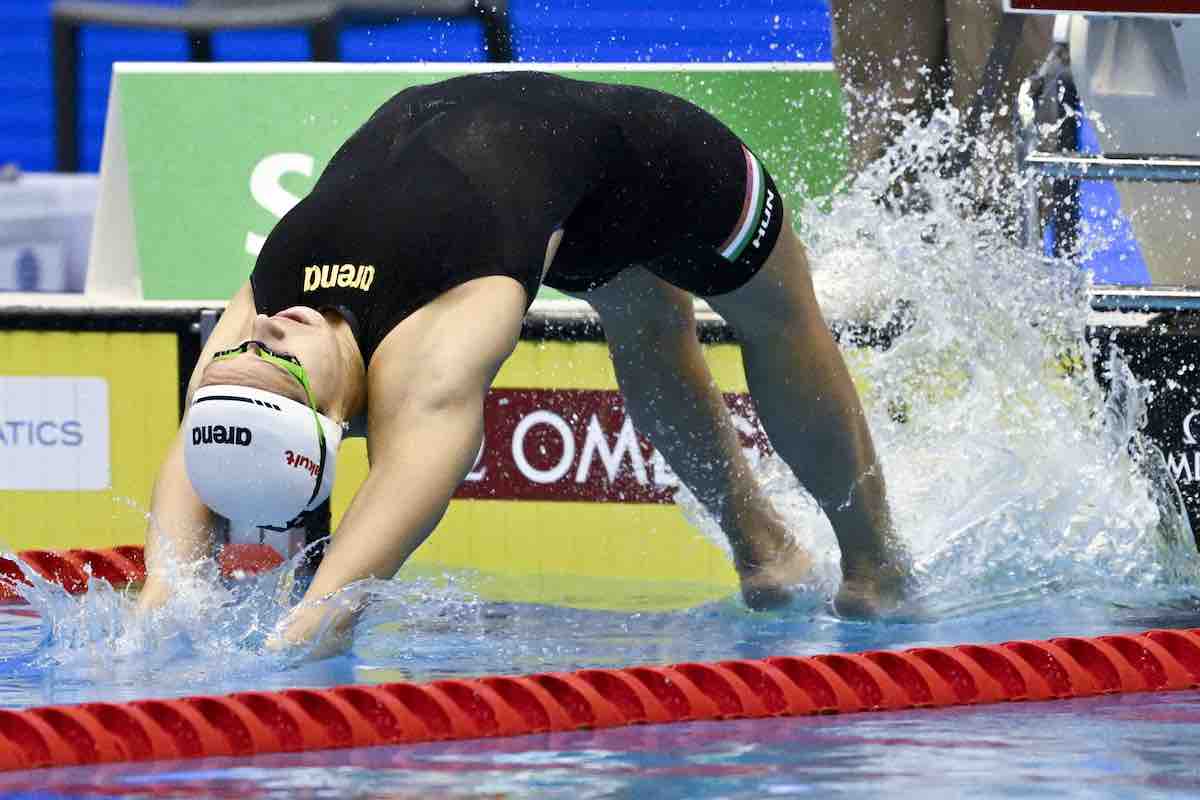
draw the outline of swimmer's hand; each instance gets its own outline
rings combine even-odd
[[[146,580],[138,594],[135,610],[137,614],[145,614],[159,609],[171,599],[173,591],[166,581],[156,576],[150,576]]]
[[[351,610],[343,608],[330,608],[323,604],[297,606],[280,621],[265,642],[265,647],[273,652],[295,651],[307,660],[318,660],[337,655],[348,649],[352,643],[355,615]]]

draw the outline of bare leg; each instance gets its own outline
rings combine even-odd
[[[682,480],[720,524],[731,545],[745,600],[752,608],[768,608],[788,601],[787,587],[809,578],[812,560],[798,546],[762,494],[745,459],[727,409],[702,354],[696,334],[692,296],[637,267],[624,270],[609,283],[580,297],[590,302],[601,316],[616,372],[629,413]]]
[[[840,614],[869,617],[902,599],[908,573],[907,558],[893,534],[884,481],[858,395],[814,297],[805,250],[786,218],[779,240],[763,268],[746,285],[731,293],[708,300],[738,332],[749,386],[759,415],[774,447],[829,517],[841,547],[843,583],[836,602]]]
[[[998,207],[1014,222],[1018,214],[1017,201],[1021,195],[1014,190],[1015,168],[1013,127],[1015,101],[1021,81],[1033,74],[1050,52],[1052,21],[1050,16],[1030,15],[1022,22],[1021,37],[1006,69],[997,100],[996,112],[1008,106],[1008,113],[993,115],[990,126],[980,132],[984,143],[974,142],[973,153],[977,155],[970,164],[972,199],[979,207]],[[947,26],[947,62],[951,74],[952,104],[965,114],[982,87],[989,58],[1001,30],[1003,15],[999,0],[946,0]]]
[[[950,71],[954,105],[964,112],[983,83],[985,68],[1001,28],[1002,10],[998,0],[946,0],[947,31],[946,42],[946,56]],[[1007,67],[1001,97],[1003,102],[1011,103],[1015,97],[1021,81],[1033,74],[1050,52],[1053,17],[1040,15],[1029,15],[1024,21],[1020,40]],[[1011,131],[1012,115],[1011,109],[1009,115],[995,120],[997,132],[1007,133]]]
[[[857,173],[884,154],[902,128],[900,116],[914,111],[920,120],[928,120],[944,79],[946,11],[943,0],[832,0],[831,7],[834,35],[834,60],[849,106],[849,135],[851,144],[852,172]]]

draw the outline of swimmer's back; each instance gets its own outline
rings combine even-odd
[[[713,177],[741,181],[741,172],[709,177],[709,185],[696,186],[694,162],[728,160],[741,168],[740,142],[707,112],[677,97],[648,88],[572,79],[541,72],[511,71],[468,75],[407,89],[390,98],[340,149],[321,178],[321,183],[340,184],[358,177],[369,164],[386,171],[434,156],[453,164],[487,200],[512,206],[549,202],[558,215],[551,223],[562,226],[575,213],[575,239],[595,231],[606,248],[622,247],[620,232],[646,246],[637,248],[640,258],[651,256],[656,244],[675,233],[656,211],[655,202],[662,194],[671,194],[673,206],[707,202],[724,187],[713,185]],[[596,229],[601,219],[606,222],[604,234]],[[700,196],[685,193],[700,188]],[[714,148],[727,150],[714,157]]]
[[[538,72],[516,71],[469,75],[404,90],[385,103],[339,149],[312,190],[272,231],[252,275],[259,311],[272,312],[293,304],[344,307],[356,315],[363,331],[361,343],[367,359],[389,330],[411,312],[453,286],[484,275],[508,275],[524,285],[530,303],[540,284],[547,242],[561,228],[566,234],[545,283],[571,291],[601,284],[620,266],[648,262],[695,240],[711,251],[742,209],[745,162],[740,141],[708,113],[681,99],[649,89],[576,80]],[[368,297],[358,285],[308,286],[300,272],[320,264],[373,265],[375,278]]]

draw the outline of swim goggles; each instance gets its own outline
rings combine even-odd
[[[327,443],[307,373],[296,356],[274,350],[260,340],[248,340],[234,347],[216,352],[211,359],[215,362],[231,359],[245,353],[249,353],[264,361],[282,369],[295,378],[303,388],[308,407],[312,410],[319,444],[319,466],[312,494],[309,499],[308,505],[316,498],[321,488],[327,461]],[[282,529],[267,525],[258,526],[273,530],[285,530],[303,521],[303,512]]]

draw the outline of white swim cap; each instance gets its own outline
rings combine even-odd
[[[304,405],[275,393],[239,385],[211,385],[197,390],[185,419],[185,460],[188,477],[199,498],[213,511],[233,521],[263,526],[288,527],[305,511],[314,509],[330,496],[334,481],[336,456],[342,437],[342,425]]]

